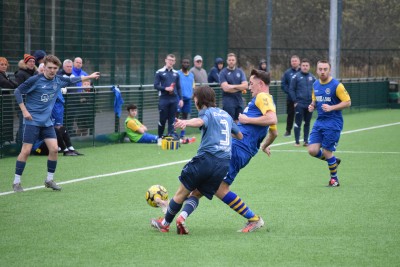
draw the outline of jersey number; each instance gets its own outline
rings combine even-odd
[[[227,121],[228,120],[222,119],[221,118],[220,123],[224,129],[222,131],[221,129],[221,134],[225,136],[225,139],[221,139],[220,142],[221,145],[225,146],[229,146],[230,144],[229,134],[227,129],[229,129],[229,125]]]

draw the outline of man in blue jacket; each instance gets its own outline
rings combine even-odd
[[[291,100],[294,104],[295,116],[294,130],[295,140],[295,146],[300,146],[299,137],[300,137],[301,125],[304,118],[304,146],[308,146],[308,140],[310,129],[310,123],[312,116],[312,112],[309,112],[308,107],[312,101],[312,92],[313,84],[316,79],[310,72],[309,74],[310,67],[310,63],[308,59],[302,59],[301,64],[301,70],[295,74],[292,78],[289,89],[289,93]]]
[[[181,108],[183,105],[182,95],[178,71],[174,70],[173,67],[176,61],[175,55],[171,54],[168,54],[165,60],[165,66],[157,71],[155,75],[154,88],[159,91],[159,107],[158,105],[159,111],[158,134],[159,140],[164,135],[165,125],[168,119],[168,136],[174,136],[174,128],[173,124],[175,120],[175,115],[177,110],[178,104]],[[178,97],[179,103],[177,100]]]
[[[291,67],[285,71],[282,77],[281,82],[281,88],[283,91],[287,96],[287,118],[286,131],[284,135],[285,137],[289,137],[291,135],[291,131],[293,127],[294,115],[294,104],[290,97],[289,92],[290,83],[292,78],[300,69],[299,67],[300,63],[300,59],[297,55],[293,55],[291,58]]]
[[[222,58],[216,58],[214,67],[212,67],[208,75],[208,83],[219,83],[219,75],[221,71],[224,67],[224,63]]]

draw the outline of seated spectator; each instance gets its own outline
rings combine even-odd
[[[72,145],[70,137],[67,128],[63,124],[65,100],[60,90],[57,96],[57,98],[52,111],[51,117],[55,130],[57,138],[59,152],[63,152],[64,156],[74,156],[83,155],[76,150]]]
[[[127,107],[128,115],[127,119],[125,121],[125,128],[127,135],[131,142],[140,143],[157,143],[158,136],[147,133],[147,127],[140,122],[136,117],[138,112],[138,110],[137,106],[133,104],[129,104]]]

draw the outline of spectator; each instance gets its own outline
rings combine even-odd
[[[219,75],[224,66],[224,63],[222,58],[216,58],[214,67],[212,67],[208,75],[208,82],[211,83],[218,83],[220,82],[219,77]]]
[[[51,114],[51,119],[53,123],[57,137],[58,147],[58,151],[63,153],[64,156],[73,156],[84,155],[79,152],[73,147],[69,133],[67,127],[64,126],[64,121],[65,101],[64,97],[61,92],[59,92]],[[63,63],[63,69],[57,72],[56,74],[67,78],[74,77],[72,73],[72,60],[66,59]],[[40,149],[41,153],[42,152],[47,150]]]
[[[72,60],[68,59],[65,59],[63,62],[62,69],[59,70],[57,74],[65,77],[76,77],[72,74],[73,64]]]
[[[201,56],[200,55],[196,55],[194,58],[194,68],[193,66],[190,70],[194,75],[194,79],[196,83],[206,83],[208,82],[207,77],[207,73],[205,69],[203,67],[202,69],[203,60]]]
[[[19,61],[18,65],[19,69],[15,73],[15,77],[18,85],[22,84],[24,82],[32,76],[37,74],[37,69],[35,65],[35,59],[32,55],[26,54],[25,54],[23,60]]]
[[[138,110],[137,106],[133,104],[130,104],[127,106],[128,116],[125,121],[125,128],[127,136],[131,142],[140,143],[157,143],[158,137],[157,135],[154,135],[147,133],[148,130],[146,126],[141,123],[136,117],[138,112]]]
[[[14,73],[17,84],[19,85],[23,83],[31,77],[37,74],[35,63],[35,58],[29,54],[25,54],[23,60],[20,60],[18,64],[19,70],[18,70]],[[19,128],[16,137],[16,141],[17,145],[22,143],[23,121],[23,115],[20,109],[19,111],[18,109],[17,113],[19,120]]]
[[[301,125],[304,118],[304,138],[304,142],[303,146],[308,146],[308,140],[310,129],[310,123],[312,116],[312,112],[309,112],[308,107],[312,101],[312,92],[313,84],[316,79],[310,72],[309,74],[310,67],[310,63],[308,59],[303,59],[301,62],[301,70],[294,75],[290,84],[289,91],[290,97],[294,104],[295,114],[294,132],[295,138],[295,146],[300,146],[299,137],[300,139]]]
[[[296,73],[300,71],[299,64],[300,66],[300,59],[297,55],[293,55],[291,58],[291,67],[285,71],[282,77],[281,82],[281,88],[283,91],[287,96],[287,116],[286,131],[284,135],[286,137],[292,136],[291,135],[291,131],[293,127],[294,117],[294,104],[290,97],[289,92],[290,83],[292,78]]]
[[[181,107],[183,106],[182,93],[180,84],[179,75],[177,71],[173,69],[176,60],[174,54],[168,54],[165,59],[165,66],[157,71],[155,75],[154,88],[159,91],[159,103],[158,107],[159,111],[158,134],[159,140],[158,144],[161,145],[161,138],[163,137],[165,128],[166,121],[168,120],[168,136],[174,136],[174,126],[173,126],[178,105]],[[179,98],[179,102],[177,102],[177,98]]]
[[[2,95],[6,95],[8,96],[3,96],[2,100],[2,104],[4,108],[5,112],[3,114],[2,129],[3,141],[8,141],[10,142],[14,140],[13,135],[13,108],[12,110],[13,103],[10,90],[0,90]],[[14,89],[19,85],[15,81],[11,80],[7,73],[7,69],[9,65],[8,60],[4,57],[0,57],[0,88],[7,89]],[[6,111],[7,108],[10,111]]]
[[[189,71],[190,61],[188,58],[183,58],[181,62],[181,70],[178,71],[183,101],[183,105],[182,107],[178,107],[176,115],[176,118],[180,119],[180,114],[182,114],[182,119],[186,120],[191,111],[191,101],[193,93],[193,90],[195,86],[194,78],[194,74],[193,73]],[[181,129],[180,136],[180,137],[183,141],[185,137],[185,129]]]
[[[235,53],[230,53],[227,57],[227,67],[222,70],[220,74],[220,79],[221,87],[223,91],[223,110],[227,111],[236,122],[238,121],[239,114],[243,112],[243,105],[242,92],[248,88],[248,83],[245,74],[242,69],[237,67],[237,59]]]
[[[99,78],[100,74],[97,72],[85,77],[80,77],[66,78],[56,75],[61,63],[58,58],[52,55],[47,55],[44,60],[45,68],[44,74],[34,76],[29,79],[18,87],[15,91],[15,97],[24,117],[24,126],[23,143],[20,154],[18,156],[16,163],[15,175],[12,189],[16,192],[22,192],[21,179],[27,160],[31,152],[33,144],[42,136],[49,150],[49,154],[47,164],[48,173],[44,183],[46,187],[55,190],[62,190],[53,180],[57,164],[58,150],[56,135],[51,119],[51,113],[59,91],[64,87],[71,85],[74,83],[92,78]],[[25,104],[22,98],[22,94],[26,94]]]
[[[4,57],[0,57],[0,86],[1,88],[10,89],[14,89],[18,86],[17,82],[14,81],[10,79],[10,78],[7,74],[7,69],[9,65],[8,60]]]
[[[84,76],[88,76],[88,74],[83,70],[82,69],[83,65],[83,61],[82,58],[78,57],[77,56],[74,60],[73,64],[72,73],[76,77]],[[76,84],[76,86],[81,87],[82,85],[82,83],[80,82]],[[80,91],[82,91],[81,89]]]
[[[258,70],[262,70],[266,72],[267,72],[267,61],[265,59],[261,59],[259,63],[259,67]]]
[[[46,56],[46,52],[42,50],[36,50],[33,55],[35,57],[36,65],[37,66],[39,66],[41,62],[42,64],[44,61],[44,57]]]

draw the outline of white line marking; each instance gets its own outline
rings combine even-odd
[[[74,183],[104,177],[114,176],[117,175],[140,171],[160,168],[188,162],[190,159],[174,162],[157,165],[128,170],[111,173],[91,176],[87,177],[74,179],[56,183],[60,185]],[[370,130],[387,127],[396,125],[400,125],[400,121],[395,123],[387,124],[370,127],[347,131],[341,134],[347,134]],[[275,144],[272,144],[271,147],[281,146],[282,145],[293,144],[295,141],[290,141],[288,142],[279,143]],[[34,186],[36,187],[24,188],[24,191],[28,191],[45,188],[43,186]],[[339,153],[374,153],[374,152],[366,152],[336,151]],[[13,191],[4,192],[0,193],[0,196],[8,195],[16,192]],[[287,150],[283,150],[286,152],[288,151],[293,152],[306,152],[308,151]],[[400,152],[384,152],[389,153],[397,154]],[[272,150],[278,152],[282,152],[282,150]],[[375,152],[376,153],[380,152]]]
[[[400,154],[400,152],[384,152],[362,151],[342,151],[338,150],[334,152],[336,153],[355,154]],[[273,152],[286,152],[303,153],[308,153],[308,151],[306,150],[270,150]]]

